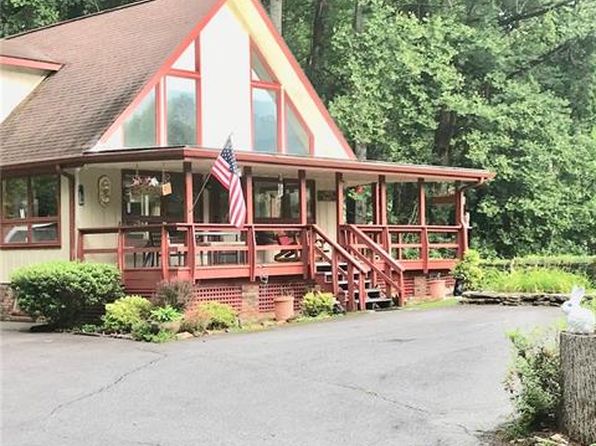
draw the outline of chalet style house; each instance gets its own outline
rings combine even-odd
[[[0,41],[2,95],[0,137],[1,212],[0,221],[0,282],[6,286],[12,271],[21,266],[56,259],[114,263],[120,268],[127,292],[151,296],[160,280],[192,280],[197,300],[218,300],[240,311],[271,312],[275,295],[293,293],[298,307],[304,291],[315,284],[334,293],[352,310],[403,304],[411,295],[426,295],[428,282],[438,275],[446,276],[469,245],[464,192],[492,178],[488,171],[358,160],[258,0],[144,0],[133,4],[11,36]],[[241,175],[247,213],[242,228],[229,224],[228,191],[208,175],[230,134]],[[415,221],[389,222],[387,208],[393,202],[391,195],[402,186],[414,190]],[[442,223],[429,221],[432,206],[440,206],[446,218]],[[354,204],[361,193],[369,207]],[[442,195],[430,196],[439,183]]]

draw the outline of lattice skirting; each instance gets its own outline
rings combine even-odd
[[[195,298],[192,304],[198,305],[199,303],[214,301],[231,306],[235,311],[240,312],[242,309],[242,303],[243,289],[242,284],[224,285],[225,284],[213,285],[208,285],[202,284],[195,287]]]
[[[312,286],[311,284],[303,281],[285,282],[272,282],[265,284],[259,284],[258,311],[262,313],[273,312],[274,308],[274,298],[283,295],[290,294],[294,296],[294,311],[300,311],[302,306],[302,300],[304,295]]]

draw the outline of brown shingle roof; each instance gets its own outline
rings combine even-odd
[[[113,121],[119,116],[185,37],[221,1],[217,0],[149,0],[10,37],[6,41],[33,48],[64,65],[59,71],[47,77],[7,118],[0,126],[0,165],[76,156],[94,146]]]
[[[0,42],[0,55],[30,60],[50,62],[58,62],[51,59],[48,55],[36,48],[26,44],[18,39],[2,39]]]

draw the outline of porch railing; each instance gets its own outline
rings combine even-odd
[[[421,269],[426,273],[432,268],[437,269],[450,268],[454,262],[461,258],[465,250],[464,243],[465,238],[463,231],[467,231],[463,225],[455,226],[423,225],[357,225],[359,229],[387,251],[393,258],[397,260],[408,269]]]

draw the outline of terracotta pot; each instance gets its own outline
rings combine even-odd
[[[274,309],[275,319],[278,321],[286,321],[294,316],[294,296],[279,296],[274,298]]]
[[[428,283],[430,294],[433,299],[443,299],[446,294],[446,281],[443,279],[435,279],[427,281]]]

